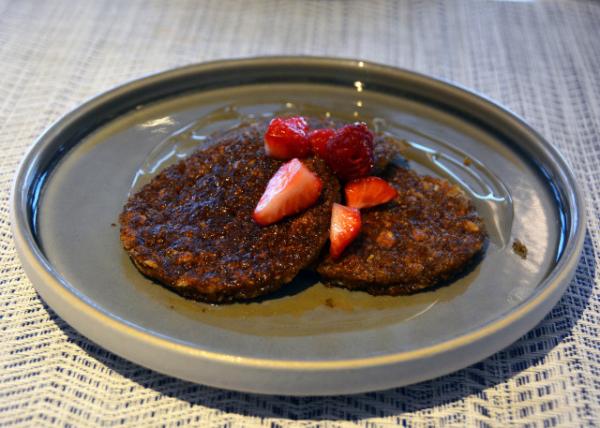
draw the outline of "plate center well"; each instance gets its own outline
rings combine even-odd
[[[225,353],[293,359],[309,350],[310,358],[353,358],[367,354],[382,354],[414,349],[458,336],[498,317],[528,297],[552,267],[557,250],[556,209],[547,185],[521,156],[495,135],[452,114],[414,100],[366,91],[315,84],[272,84],[219,89],[162,100],[116,118],[82,140],[61,159],[45,185],[39,209],[39,237],[44,253],[66,282],[97,307],[137,327],[174,340]],[[205,136],[217,123],[234,124],[238,115],[260,117],[281,111],[313,115],[316,109],[346,121],[364,120],[413,145],[405,154],[415,171],[447,177],[471,192],[478,209],[482,213],[492,239],[480,265],[462,279],[446,287],[408,297],[378,297],[314,285],[315,277],[303,274],[289,291],[257,302],[215,307],[185,300],[142,276],[133,266],[120,246],[117,219],[131,190],[172,161],[201,145]],[[528,246],[530,254],[524,261],[513,253],[509,244],[516,236]],[[198,123],[220,111],[225,117],[198,127]],[[174,140],[191,142],[188,147],[172,149]],[[463,153],[474,161],[469,168],[463,167]],[[480,162],[489,176],[477,169]]]

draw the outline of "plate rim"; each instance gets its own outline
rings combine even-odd
[[[280,371],[307,371],[352,370],[397,364],[434,357],[447,352],[470,346],[485,338],[500,334],[533,314],[537,316],[529,320],[525,329],[521,328],[506,345],[512,342],[535,325],[559,299],[573,274],[579,260],[585,236],[585,213],[582,195],[572,172],[558,151],[520,117],[513,112],[487,97],[455,83],[408,70],[358,59],[304,56],[265,56],[248,58],[220,60],[188,65],[134,79],[92,97],[58,119],[43,132],[29,149],[19,165],[12,187],[10,220],[17,252],[28,276],[39,280],[31,282],[43,298],[62,318],[81,331],[74,317],[67,312],[74,310],[91,319],[96,319],[105,327],[136,340],[141,345],[168,352],[181,353],[215,363],[223,363],[229,366],[250,367]],[[297,360],[262,358],[223,354],[202,349],[192,344],[165,337],[156,332],[150,332],[106,312],[85,296],[75,290],[52,266],[37,243],[28,221],[25,203],[28,199],[26,185],[42,148],[58,137],[68,124],[118,95],[190,73],[195,74],[222,68],[243,66],[274,67],[283,63],[345,69],[360,68],[382,74],[408,77],[426,82],[433,87],[451,91],[507,118],[538,142],[545,153],[555,164],[562,180],[570,191],[566,203],[571,213],[568,238],[563,253],[550,273],[527,298],[496,318],[463,334],[438,343],[413,350],[360,358],[332,360]],[[119,355],[127,354],[95,338],[89,332],[84,335]],[[135,358],[126,357],[134,362]]]

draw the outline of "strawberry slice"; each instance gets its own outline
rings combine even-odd
[[[325,159],[326,154],[326,150],[327,144],[330,138],[335,134],[335,130],[330,128],[324,128],[318,129],[312,131],[308,134],[308,138],[312,149],[312,152],[323,159]]]
[[[339,258],[344,250],[359,234],[361,227],[361,217],[359,209],[344,206],[335,202],[333,205],[330,229],[330,254],[333,259]]]
[[[367,208],[386,203],[395,198],[398,193],[391,185],[379,177],[371,176],[364,178],[354,180],[346,184],[345,188],[346,204],[350,207],[361,209]]]
[[[272,119],[264,136],[265,148],[266,154],[270,157],[283,160],[306,157],[310,154],[311,148],[307,135],[309,128],[308,124],[304,118],[300,116],[284,118],[279,117]]]
[[[276,222],[285,217],[293,215],[302,211],[313,205],[318,199],[321,193],[323,185],[322,181],[299,160],[295,158],[282,165],[270,180],[253,213],[253,218],[256,223],[265,226]]]

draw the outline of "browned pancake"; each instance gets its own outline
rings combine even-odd
[[[362,229],[360,235],[344,252],[340,259],[335,261],[328,257],[318,265],[317,270],[327,284],[353,289],[364,290],[375,295],[395,295],[408,294],[434,286],[461,273],[483,249],[486,235],[482,221],[469,200],[460,189],[444,180],[426,176],[422,177],[407,169],[389,165],[382,176],[399,191],[397,198],[387,204],[362,211]]]
[[[266,227],[259,226],[252,219],[251,215],[269,180],[283,162],[269,158],[265,154],[263,144],[264,127],[247,125],[221,135],[215,145],[167,168],[128,200],[120,217],[122,244],[140,271],[185,297],[210,302],[227,302],[254,298],[272,292],[293,279],[301,269],[313,262],[327,240],[332,204],[340,199],[340,185],[323,161],[317,158],[302,159],[303,163],[320,177],[324,184],[322,194],[317,204],[302,213]]]

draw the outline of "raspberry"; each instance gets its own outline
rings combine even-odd
[[[305,119],[299,115],[295,117],[284,118],[276,117],[271,121],[264,137],[266,154],[271,157],[284,160],[295,158],[303,158],[310,154],[311,147],[307,137],[309,127]]]
[[[335,130],[330,128],[324,128],[322,129],[317,129],[312,131],[308,134],[308,138],[311,145],[312,151],[313,153],[322,158],[325,158],[326,148],[329,139],[335,134]]]
[[[369,175],[374,164],[373,151],[373,134],[364,123],[354,123],[356,124],[347,125],[337,130],[329,140],[326,147],[325,160],[334,173],[342,180],[347,181],[367,176]]]

